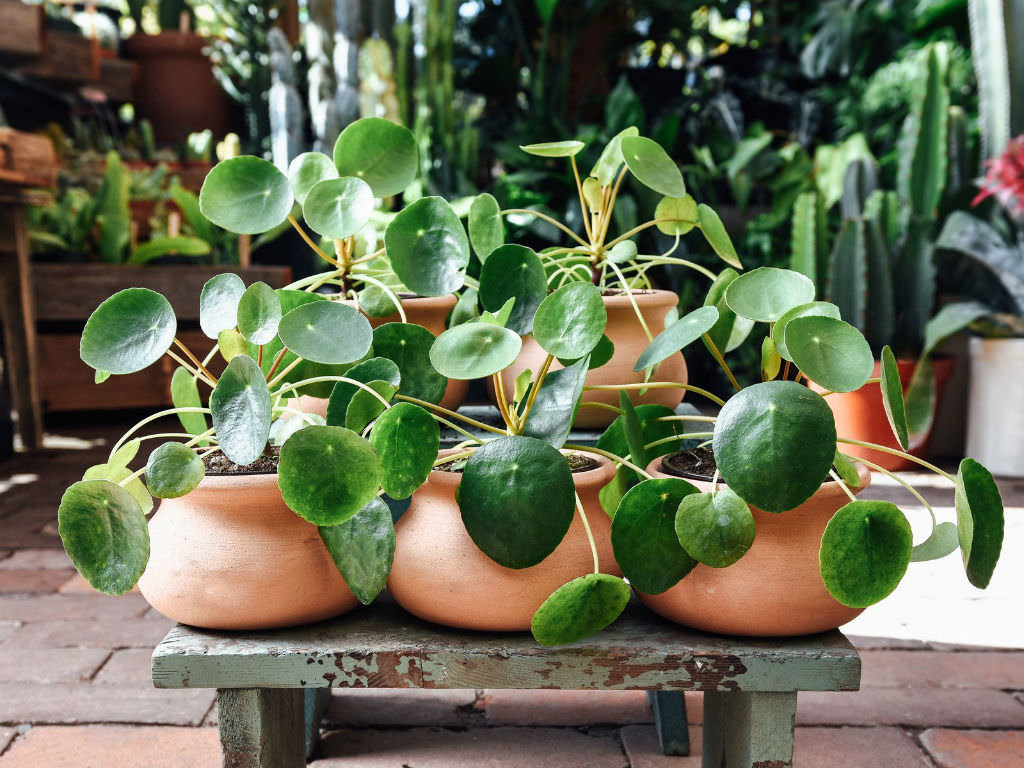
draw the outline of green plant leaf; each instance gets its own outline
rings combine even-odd
[[[137,439],[133,439],[124,443],[109,459],[108,464],[112,467],[126,468],[131,461],[135,458],[141,445],[141,440]]]
[[[385,403],[365,390],[360,388],[353,394],[346,410],[345,427],[359,434],[386,409]],[[397,391],[398,386],[387,381],[370,381],[367,386],[389,402]]]
[[[339,364],[350,363],[361,359],[370,351],[373,341],[373,331],[367,319],[356,308],[334,301],[318,301],[301,305],[291,310],[281,319],[279,331],[281,340],[288,349],[304,359],[323,364]]]
[[[579,153],[585,146],[584,142],[573,140],[562,141],[530,144],[531,145],[520,145],[520,149],[525,152],[532,155],[549,158],[566,157],[572,157]]]
[[[218,226],[238,234],[259,234],[275,228],[284,222],[291,212],[294,200],[290,180],[270,162],[254,156],[240,156],[220,162],[208,174],[202,186],[199,197],[200,210],[205,217]]]
[[[532,377],[532,370],[527,368],[522,371],[516,378],[514,382],[513,401],[515,404],[523,401],[530,389]]]
[[[474,322],[461,325],[444,331],[434,342],[429,353],[430,362],[441,375],[454,379],[466,380],[487,377],[508,367],[518,356],[522,343],[520,336],[512,330],[488,323]]]
[[[610,263],[619,264],[629,262],[637,258],[638,250],[636,243],[631,240],[626,240],[618,243],[605,254],[605,259]]]
[[[675,521],[680,502],[690,495],[699,493],[698,489],[684,480],[675,478],[644,480],[626,492],[619,503],[612,522],[611,539],[616,561],[622,569],[624,575],[637,590],[652,594],[658,594],[672,587],[698,564],[681,546],[675,530]]]
[[[478,547],[491,559],[507,568],[527,568],[544,560],[561,542],[571,524],[575,508],[575,488],[567,460],[554,448],[541,440],[520,436],[505,436],[486,443],[469,458],[464,469],[458,497],[463,521],[467,531]]]
[[[308,426],[315,425],[326,425],[326,420],[317,414],[304,413],[303,417],[293,416],[289,418],[280,417],[273,422],[270,430],[269,441],[271,445],[280,447],[293,435],[298,431]]]
[[[535,313],[547,294],[547,280],[544,266],[534,251],[521,245],[505,244],[492,251],[481,269],[478,294],[480,302],[484,309],[493,312],[498,310],[511,298],[516,299],[506,326],[522,335],[531,333]]]
[[[501,209],[495,198],[486,192],[475,197],[471,205],[468,221],[468,231],[470,243],[481,263],[485,263],[491,253],[504,243],[504,227],[501,215]]]
[[[233,358],[219,379],[216,387],[210,395],[210,405],[213,423],[222,452],[232,461],[241,466],[249,465],[262,455],[268,440],[271,421],[271,404],[269,390],[261,370],[248,355]]]
[[[762,267],[738,276],[726,287],[725,296],[727,304],[734,312],[753,321],[774,323],[781,319],[784,314],[795,307],[809,303],[814,300],[815,290],[814,283],[804,275],[796,271],[767,267]]]
[[[153,510],[153,499],[145,485],[138,476],[128,480],[134,473],[124,464],[114,461],[107,463],[91,466],[83,473],[83,480],[107,480],[117,484],[129,493],[135,500],[142,512],[147,515]]]
[[[606,144],[593,168],[590,169],[590,175],[597,179],[602,187],[610,186],[615,180],[624,161],[622,155],[622,140],[631,136],[639,136],[640,132],[632,125],[618,133]]]
[[[936,409],[937,395],[934,368],[930,360],[924,359],[918,361],[913,374],[904,395],[905,411],[911,442],[931,431]]]
[[[437,457],[439,445],[439,428],[435,419],[420,406],[405,402],[395,404],[378,418],[371,431],[369,441],[380,458],[383,471],[381,484],[385,492],[394,499],[408,498],[427,478]]]
[[[865,607],[881,600],[894,590],[903,576],[910,561],[912,550],[912,534],[909,522],[897,506],[889,502],[859,500],[850,502],[838,510],[828,524],[822,537],[819,556],[822,580],[831,595],[842,604],[852,607]]]
[[[775,323],[772,329],[772,339],[780,356],[790,362],[794,362],[785,342],[785,331],[790,321],[799,317],[814,316],[820,316],[831,317],[835,319],[841,319],[840,311],[838,307],[832,303],[815,301],[796,306],[785,312]]]
[[[527,416],[523,434],[542,440],[557,448],[561,448],[567,440],[582,392],[588,369],[589,359],[585,357],[577,361],[567,368],[549,372],[546,376]]]
[[[735,563],[748,551],[754,540],[756,529],[754,518],[750,510],[741,498],[729,488],[723,488],[716,491],[689,495],[681,500],[675,520],[675,534],[686,553],[700,562],[715,568],[723,568]]]
[[[956,524],[951,522],[943,522],[935,526],[928,538],[912,548],[911,562],[922,562],[940,559],[949,555],[959,547],[958,530]]]
[[[235,328],[238,321],[238,305],[247,288],[241,278],[233,273],[224,273],[215,276],[205,283],[200,296],[200,327],[207,337],[216,340],[222,331]]]
[[[237,309],[238,329],[248,342],[257,345],[263,345],[270,341],[277,335],[282,316],[282,306],[277,294],[269,285],[263,282],[256,282],[249,286],[240,298]]]
[[[516,303],[515,297],[509,297],[496,312],[484,310],[479,317],[479,322],[493,325],[504,328],[508,325],[514,307]]]
[[[305,152],[295,157],[289,165],[288,176],[295,201],[304,206],[308,194],[319,182],[338,178],[338,172],[331,157],[319,152]]]
[[[538,15],[544,23],[548,23],[553,16],[559,0],[535,0],[535,5]]]
[[[825,316],[805,316],[792,319],[787,325],[785,333],[786,345],[796,365],[807,377],[827,389],[837,392],[849,392],[859,389],[871,376],[874,366],[874,358],[868,343],[859,330],[844,321]]]
[[[715,307],[718,312],[718,320],[708,334],[710,339],[721,353],[725,351],[738,320],[736,313],[729,307],[725,300],[725,291],[732,282],[740,276],[733,268],[725,268],[719,274],[709,289],[702,306]],[[749,322],[752,327],[752,322],[743,317],[744,321]]]
[[[424,296],[439,296],[457,291],[462,286],[470,256],[469,242],[465,231],[456,213],[446,201],[439,197],[425,197],[411,204],[396,215],[385,230],[385,244],[394,272],[406,287]]]
[[[443,398],[448,384],[447,378],[436,371],[430,360],[430,351],[435,341],[433,334],[421,326],[408,323],[387,323],[373,330],[373,348],[376,355],[390,359],[398,365],[401,375],[400,394],[436,404]]]
[[[367,183],[356,177],[347,176],[342,178],[326,180],[315,185],[309,192],[303,205],[303,215],[309,227],[322,236],[334,239],[346,238],[359,232],[369,220],[374,208],[374,195]]]
[[[195,377],[184,367],[178,366],[172,376],[170,388],[172,403],[175,408],[201,407],[202,405]],[[207,430],[207,422],[204,414],[196,412],[177,413],[178,418],[186,432],[193,435],[201,434]]]
[[[629,450],[631,463],[643,468],[649,463],[649,459],[643,438],[643,428],[632,402],[626,392],[619,390],[619,399],[624,436]]]
[[[297,432],[281,446],[278,476],[283,498],[288,507],[305,520],[319,526],[334,526],[354,516],[376,496],[382,471],[380,461],[368,442],[347,428],[330,426],[310,426]]]
[[[860,485],[860,481],[858,471],[856,466],[852,460],[843,454],[837,449],[835,456],[833,460],[833,465],[842,480],[849,486],[855,488]]]
[[[646,449],[647,444],[675,435],[682,422],[676,421],[659,421],[658,418],[674,416],[675,411],[663,405],[651,404],[642,404],[634,407],[634,412],[641,426],[641,434],[646,454],[651,458],[667,454],[679,449],[679,444],[666,443]],[[601,449],[617,456],[624,457],[631,453],[625,431],[625,418],[621,415],[615,418],[598,440],[596,446]],[[631,483],[638,479],[632,469],[624,468]],[[610,514],[615,512],[615,506],[605,510]]]
[[[225,362],[230,362],[234,357],[248,354],[248,345],[244,337],[235,329],[221,331],[218,335],[218,349],[221,356]]]
[[[547,598],[534,614],[531,624],[531,632],[540,645],[551,646],[575,642],[599,631],[616,620],[625,608],[631,595],[630,587],[620,578],[603,573],[593,573],[575,579],[560,587]]]
[[[115,483],[108,480],[83,480],[72,485],[63,494],[58,511],[58,531],[66,551],[76,568],[92,587],[108,594],[123,594],[131,589],[144,571],[149,555],[149,535],[145,516],[132,495]]]
[[[405,127],[381,118],[369,117],[352,122],[340,134],[334,147],[333,156],[339,175],[357,177],[368,183],[376,197],[385,197],[401,193],[415,179],[419,165],[418,152],[413,134]]]
[[[698,207],[698,221],[697,225],[700,229],[706,240],[721,260],[728,265],[737,269],[743,268],[734,246],[718,214],[708,205],[701,203]]]
[[[749,504],[770,512],[782,512],[793,508],[805,501],[817,490],[829,473],[836,450],[836,429],[831,409],[821,396],[794,381],[771,381],[748,386],[730,398],[720,412],[714,428],[713,449],[717,464],[725,483]]]
[[[174,312],[168,300],[161,294],[145,288],[130,288],[118,292],[100,304],[90,316],[84,328],[80,344],[80,359],[95,369],[114,374],[128,374],[144,369],[161,358],[172,345],[177,329]]]
[[[761,355],[761,375],[763,380],[772,380],[777,376],[781,367],[781,358],[771,337],[767,336],[762,340]]]
[[[394,387],[400,387],[402,379],[398,365],[392,360],[381,357],[374,357],[352,366],[345,374],[346,378],[368,384],[375,381],[388,382]],[[346,417],[350,403],[360,388],[348,381],[340,381],[335,384],[330,396],[326,413],[326,424],[333,426],[346,426]]]
[[[712,306],[703,306],[677,320],[656,336],[641,355],[634,366],[634,371],[639,371],[656,365],[698,339],[713,328],[718,320],[718,310]]]
[[[534,336],[542,348],[548,353],[560,358],[577,359],[591,352],[602,338],[607,320],[607,313],[598,288],[590,283],[575,282],[566,285],[549,295],[543,300],[534,317]]]
[[[110,378],[111,374],[109,372],[96,369],[94,373],[94,384],[101,384]]]
[[[964,458],[958,468],[955,486],[955,501],[959,542],[968,579],[975,586],[981,589],[987,587],[999,557],[1004,535],[1004,515],[1002,499],[993,477],[985,467],[971,458]]]
[[[654,220],[664,220],[657,225],[657,229],[664,234],[672,236],[686,234],[698,223],[698,206],[694,198],[688,194],[681,197],[663,197],[655,207]]]
[[[886,344],[881,351],[881,380],[880,385],[883,406],[890,426],[901,448],[905,451],[909,449],[908,427],[902,387],[897,364],[895,357],[890,347]]]
[[[160,445],[151,453],[146,466],[146,480],[150,493],[157,498],[175,498],[183,496],[195,489],[205,476],[205,466],[195,451],[178,442],[168,442]]]
[[[974,301],[952,303],[945,306],[931,318],[925,326],[924,333],[924,341],[921,358],[928,357],[944,339],[966,328],[971,322],[991,313],[990,309],[981,303]]]
[[[676,164],[659,144],[651,139],[639,136],[628,136],[621,139],[621,149],[624,161],[634,177],[645,186],[666,197],[681,198],[686,195],[686,188],[681,172]]]
[[[135,265],[145,264],[156,259],[171,255],[186,256],[203,256],[209,254],[212,250],[209,242],[193,236],[177,235],[179,236],[156,236],[135,248],[131,253],[127,263]]]
[[[369,605],[384,588],[393,560],[396,543],[396,537],[390,509],[384,501],[376,497],[345,522],[330,526],[319,526],[320,537],[349,588],[362,604]]]

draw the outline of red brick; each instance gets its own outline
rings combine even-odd
[[[165,619],[164,623],[138,618],[126,618],[107,621],[76,620],[72,621],[39,621],[25,623],[4,642],[8,646],[34,646],[50,648],[83,647],[120,648],[152,648],[162,640],[174,623]]]
[[[617,725],[653,722],[651,710],[644,691],[528,690],[485,690],[483,696],[477,703],[477,707],[485,711],[488,725],[542,726],[578,726],[608,724]]]
[[[214,700],[216,693],[213,689],[161,690],[146,686],[83,684],[56,686],[32,683],[2,683],[0,687],[0,723],[16,724],[67,725],[82,723],[131,723],[199,726]]]
[[[0,621],[8,620],[25,621],[68,620],[83,619],[101,621],[115,621],[125,618],[141,616],[149,608],[142,595],[109,596],[93,592],[87,595],[48,595],[16,596],[10,595],[0,596]]]
[[[630,725],[620,729],[620,738],[624,750],[629,760],[629,768],[701,768],[701,750],[702,732],[700,727],[691,725],[689,729],[690,745],[690,752],[688,756],[667,756],[662,753],[658,740],[655,725]]]
[[[48,593],[55,592],[69,577],[74,571],[5,569],[0,571],[0,593]]]
[[[574,729],[546,728],[517,728],[497,727],[454,731],[435,728],[415,728],[404,730],[344,730],[327,733],[321,744],[322,758],[310,764],[311,768],[398,768],[404,765],[419,768],[623,768],[625,761],[618,740],[612,735],[584,734]]]
[[[899,728],[884,727],[857,728],[853,727],[835,728],[796,728],[794,743],[794,766],[801,768],[930,768],[929,762],[912,737]]]
[[[1000,691],[976,689],[922,688],[868,688],[855,692],[801,692],[798,699],[797,722],[802,725],[897,725],[922,727],[937,726],[1005,728],[1024,728],[1024,707],[1011,696]]]
[[[1024,731],[986,731],[931,729],[922,734],[921,741],[939,768],[1021,768],[1024,764]]]
[[[71,560],[63,550],[57,551],[50,549],[24,549],[14,553],[10,558],[0,560],[0,570],[11,569],[20,569],[65,570],[74,569]]]
[[[50,649],[43,649],[32,646],[19,646],[11,644],[4,647],[0,654],[0,681],[7,682],[62,683],[88,681],[111,653],[106,649],[82,648],[66,648],[57,653]]]
[[[946,652],[924,651],[862,651],[862,687],[934,686],[943,687],[1011,689],[1024,689],[1024,651],[1010,652]]]
[[[438,690],[344,689],[332,691],[332,702],[324,718],[329,725],[350,728],[382,726],[423,726],[427,725],[451,727],[467,726],[483,718],[473,708],[477,693],[472,689]]]
[[[184,766],[214,766],[220,764],[220,741],[216,729],[204,728],[102,726],[93,725],[73,728],[54,726],[34,728],[20,738],[0,759],[0,768],[14,768],[32,766],[40,768],[156,768],[180,768]]]
[[[151,684],[151,666],[152,648],[130,649],[116,651],[112,654],[93,679],[94,683],[109,684],[136,684],[140,685]]]

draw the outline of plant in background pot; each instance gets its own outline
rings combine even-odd
[[[91,468],[63,494],[58,513],[59,531],[72,562],[95,589],[116,595],[136,585],[157,610],[176,620],[208,628],[253,629],[318,621],[369,601],[383,588],[395,545],[389,509],[379,498],[382,466],[370,443],[353,430],[319,424],[307,414],[282,422],[290,393],[307,382],[288,382],[288,372],[307,360],[330,365],[348,364],[368,355],[373,338],[368,322],[356,309],[314,295],[284,313],[278,295],[264,283],[245,284],[234,274],[211,278],[202,292],[200,319],[204,333],[216,342],[202,360],[177,338],[177,321],[168,300],[155,291],[135,287],[116,293],[94,310],[83,331],[80,357],[96,371],[96,382],[143,369],[166,355],[179,364],[171,384],[174,408],[151,415],[130,429],[112,448],[108,462]],[[166,439],[137,471],[128,468],[144,439]],[[134,436],[145,425],[177,414],[185,431],[171,427],[145,437]],[[376,399],[375,390],[356,380],[327,375],[331,382],[345,382]],[[217,353],[228,362],[219,377],[209,369]],[[155,497],[164,500],[148,526],[146,518]],[[272,434],[280,446],[278,455],[267,447]],[[265,372],[259,365],[272,352],[274,359]]]
[[[682,235],[697,227],[718,256],[729,265],[742,268],[725,228],[714,210],[688,196],[680,169],[655,140],[640,136],[634,126],[619,133],[608,143],[589,175],[581,180],[575,157],[585,147],[581,141],[563,141],[522,146],[527,153],[552,158],[569,158],[577,188],[584,232],[581,236],[561,222],[541,212],[528,209],[501,209],[491,195],[482,195],[474,202],[469,218],[470,234],[486,273],[492,252],[503,243],[502,216],[537,217],[556,227],[573,241],[571,245],[548,249],[539,254],[543,263],[545,285],[555,287],[580,281],[593,283],[600,289],[608,313],[607,346],[611,350],[609,360],[588,377],[588,384],[620,384],[643,383],[645,374],[632,371],[632,362],[673,315],[679,298],[671,291],[655,290],[648,272],[659,264],[689,267],[714,280],[715,274],[694,262],[673,256]],[[609,234],[615,219],[616,198],[627,174],[646,189],[662,196],[652,218],[614,237]],[[503,373],[504,385],[508,390],[522,370],[540,368],[545,352],[532,338],[527,338],[520,359]],[[674,244],[662,254],[640,254],[634,236],[655,226],[661,233],[674,237]],[[633,401],[677,406],[682,398],[682,389],[638,388],[629,391]],[[682,355],[667,356],[649,376],[662,381],[686,382],[686,367]],[[592,409],[580,413],[575,425],[582,427],[606,426],[612,419],[608,410]],[[591,391],[584,400],[616,404],[616,394]],[[499,307],[494,298],[480,295],[483,308],[494,311]]]
[[[934,559],[961,548],[969,582],[983,588],[988,584],[1000,552],[1003,533],[1002,501],[989,471],[971,458],[963,459],[955,477],[917,457],[909,459],[949,480],[955,489],[956,522],[938,522],[930,504],[900,478],[867,459],[858,460],[908,488],[932,517],[931,534],[915,546],[907,516],[892,502],[856,500],[856,493],[868,484],[868,472],[853,465],[847,446],[860,446],[906,456],[909,430],[896,362],[890,348],[883,346],[880,382],[888,421],[903,450],[867,443],[839,434],[831,411],[822,395],[801,383],[803,378],[831,392],[852,392],[871,380],[873,357],[870,345],[856,328],[841,320],[836,305],[814,301],[814,284],[795,271],[761,268],[731,280],[718,313],[768,325],[762,348],[763,381],[740,389],[722,404],[719,414],[702,418],[714,425],[710,431],[688,435],[709,440],[711,448],[655,459],[648,470],[657,477],[640,482],[622,495],[612,523],[612,541],[617,561],[645,604],[664,616],[697,629],[745,635],[787,635],[818,632],[837,627],[892,592],[912,562]],[[625,421],[632,462],[642,464],[648,457],[643,421],[634,415]],[[668,331],[657,338],[638,363],[638,369],[696,337],[669,338]]]

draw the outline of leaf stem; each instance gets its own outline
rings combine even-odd
[[[122,436],[114,445],[110,455],[113,456],[124,444],[130,436],[148,423],[165,416],[174,415],[181,413],[196,413],[211,414],[210,408],[196,407],[177,407],[175,408],[167,409],[148,416],[137,423],[126,432]]]
[[[577,451],[595,453],[604,457],[618,464],[623,465],[648,479],[653,478],[646,470],[639,467],[626,459],[604,450],[591,446],[584,446],[576,444],[565,443],[562,448]]]
[[[645,382],[647,383],[627,384],[591,385],[584,385],[584,391],[607,390],[623,390],[655,388],[680,388],[686,391],[703,396],[720,406],[725,406],[725,401],[716,395],[709,391],[689,384],[684,384],[673,382]]]
[[[882,445],[850,438],[837,437],[837,441],[848,444],[861,446],[904,458],[920,465],[936,474],[945,478],[955,485],[956,480],[953,476],[931,463],[925,460],[908,453]]]
[[[271,367],[266,375],[265,380],[269,382],[273,376],[288,350],[287,347],[282,346]]]
[[[608,265],[615,273],[622,284],[622,290],[625,292],[635,314],[650,343],[654,337],[647,324],[645,319],[642,314],[636,301],[632,290],[628,284],[625,277],[617,265],[609,261]]]
[[[929,513],[932,519],[933,529],[937,524],[937,519],[932,506],[911,484],[891,471],[871,461],[861,457],[850,456],[843,454],[848,459],[852,461],[862,463],[869,468],[886,475],[899,484],[918,500],[921,504]]]
[[[594,573],[596,574],[600,572],[599,556],[594,537],[589,522],[578,493],[575,494],[576,509],[579,514],[586,534],[593,558],[594,566]]]
[[[501,211],[502,215],[517,214],[534,216],[540,218],[557,227],[585,248],[589,248],[589,244],[578,235],[566,226],[554,218],[536,210],[528,209],[505,209]]]
[[[516,434],[521,434],[522,429],[525,425],[528,415],[533,405],[554,360],[554,355],[548,354],[537,375],[521,414],[517,418],[516,425]]]
[[[734,389],[738,392],[741,388],[732,372],[730,367],[725,360],[722,354],[708,332],[702,336],[710,352],[723,371],[726,375]]]
[[[384,283],[366,275],[361,275],[360,279],[381,289],[388,297],[391,301],[403,323],[407,323],[408,320],[400,299],[394,291],[384,284]]]
[[[329,256],[320,248],[316,245],[305,231],[303,227],[299,224],[293,215],[289,214],[287,219],[310,248],[326,261],[336,267],[339,267],[338,262]]]
[[[687,267],[696,271],[712,280],[716,279],[716,275],[704,266],[686,259],[669,256],[666,254],[648,257],[644,256],[640,256],[637,260],[654,265],[666,265],[670,264]]]
[[[585,199],[582,187],[582,184],[575,156],[570,156],[571,164],[574,176],[579,199],[584,226],[586,231],[587,237],[592,243],[593,235],[590,223],[590,216]]]
[[[666,421],[692,421],[699,422],[716,423],[717,417],[713,416],[695,415],[675,415],[671,416],[666,416],[658,417],[654,420],[661,422]]]
[[[499,371],[492,375],[492,381],[495,391],[497,406],[504,422],[508,430],[514,431],[518,420],[513,418],[509,410],[502,378]]]
[[[168,349],[165,354],[191,374],[195,379],[200,380],[212,388],[216,386],[216,382],[212,381],[197,368],[188,361],[177,354],[172,349]]]
[[[296,367],[304,360],[300,357],[296,357],[296,358],[283,369],[282,369],[274,379],[268,382],[268,387],[273,387],[277,385]]]
[[[686,439],[692,439],[709,438],[713,437],[713,432],[703,432],[687,433],[683,433],[674,435],[657,440],[645,445],[645,448],[650,448]]]
[[[435,418],[438,411],[450,417],[458,419],[465,423],[483,430],[503,436],[507,436],[507,432],[453,411],[442,407],[438,405],[406,395],[398,394],[396,399],[416,404],[435,412]]]
[[[856,497],[844,481],[834,469],[830,469],[829,474],[835,482],[837,482],[842,489],[850,499],[852,501],[856,501]]]
[[[387,408],[391,408],[391,403],[374,389],[363,382],[343,376],[320,376],[306,379],[286,385],[274,393],[274,396],[279,399],[289,392],[310,384],[324,382],[349,383],[370,394],[380,401]]]

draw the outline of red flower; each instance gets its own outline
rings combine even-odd
[[[981,184],[982,190],[972,201],[972,205],[976,205],[993,194],[1001,204],[1012,213],[1024,214],[1024,134],[1009,141],[1005,151],[999,156],[986,161],[986,174]]]

